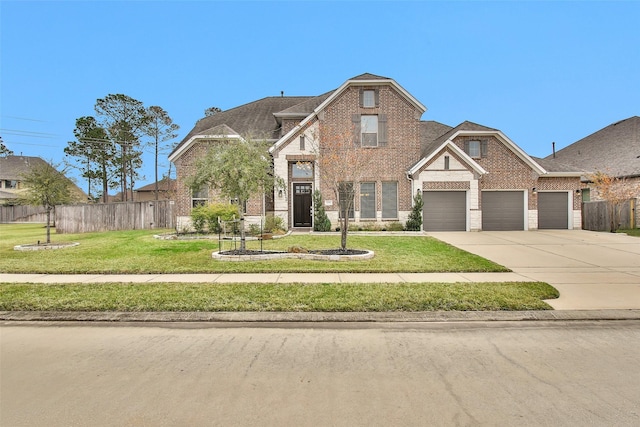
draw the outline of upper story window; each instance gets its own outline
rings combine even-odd
[[[364,90],[363,93],[363,107],[367,108],[371,108],[375,107],[375,91],[373,90]]]
[[[469,155],[471,158],[478,159],[483,158],[487,156],[487,141],[473,140],[465,141],[465,153]]]
[[[379,91],[376,89],[361,89],[359,99],[360,97],[360,107],[365,108],[374,108],[379,106]]]
[[[359,144],[363,147],[379,147],[387,145],[387,117],[385,114],[371,115],[366,115],[354,114],[352,117],[353,132],[354,143]]]
[[[374,147],[378,145],[378,115],[361,115],[361,142],[362,146]]]

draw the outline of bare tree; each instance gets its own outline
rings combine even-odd
[[[615,232],[619,228],[621,209],[625,202],[637,196],[640,191],[638,185],[623,178],[615,177],[603,172],[599,171],[587,177],[592,183],[597,192],[599,197],[607,202],[607,207],[610,223],[610,231]]]
[[[316,163],[320,178],[321,186],[332,193],[338,202],[340,230],[341,234],[341,250],[346,251],[349,225],[350,218],[353,214],[355,206],[355,198],[361,183],[371,164],[375,150],[363,146],[360,140],[363,129],[355,129],[341,130],[327,127],[321,122],[318,129],[319,133],[312,138],[312,144],[316,157]]]

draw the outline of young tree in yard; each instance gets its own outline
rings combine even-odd
[[[109,187],[113,184],[111,180],[114,173],[116,150],[115,146],[109,139],[107,132],[97,124],[95,117],[86,116],[76,119],[76,127],[74,130],[75,141],[68,142],[68,146],[64,148],[65,155],[76,159],[76,163],[75,167],[82,170],[82,176],[88,180],[88,194],[91,199],[92,196],[92,180],[98,180],[101,186],[101,195],[105,204],[107,201]]]
[[[420,191],[419,189],[414,196],[414,204],[406,223],[406,230],[411,231],[420,231],[422,226],[422,210],[424,205]]]
[[[35,206],[41,206],[45,208],[47,220],[46,225],[46,243],[50,244],[50,226],[51,212],[56,205],[68,203],[74,200],[71,191],[71,182],[59,171],[48,163],[43,163],[32,167],[30,171],[22,177],[25,186],[27,190],[21,197],[23,203]]]
[[[611,176],[606,173],[599,171],[588,176],[588,177],[597,191],[599,197],[607,202],[607,207],[610,223],[610,231],[615,232],[619,228],[620,222],[620,217],[622,205],[627,201],[638,196],[640,189],[638,186],[626,181],[625,179]]]
[[[247,138],[245,139],[232,139],[218,142],[211,147],[205,156],[198,159],[195,165],[195,173],[187,179],[187,184],[193,191],[197,191],[206,186],[217,191],[221,198],[236,201],[241,211],[251,196],[264,194],[273,191],[274,187],[279,186],[282,180],[274,176],[271,157],[268,152],[270,144],[266,142],[260,142]],[[244,223],[244,214],[240,212],[241,250],[246,250]]]
[[[339,201],[339,216],[341,236],[341,250],[346,251],[350,216],[354,209],[355,196],[362,180],[367,172],[376,151],[362,146],[360,138],[364,129],[351,129],[347,131],[340,131],[328,128],[321,124],[319,128],[319,135],[315,135],[312,139],[312,145],[316,155],[316,161],[322,185],[334,194],[335,199]]]
[[[118,170],[122,195],[124,201],[128,200],[130,190],[132,194],[138,168],[142,165],[140,145],[140,140],[148,124],[149,118],[143,103],[123,94],[110,94],[105,97],[96,101],[95,110],[99,120],[99,125],[107,131],[110,140],[120,148],[120,154],[118,158]],[[127,181],[129,176],[129,186]]]
[[[147,135],[151,137],[155,152],[155,200],[158,200],[158,158],[160,153],[170,146],[161,146],[160,144],[175,138],[177,135],[176,131],[180,128],[178,125],[173,123],[173,121],[165,110],[158,106],[150,106],[147,110],[149,120],[146,130]]]

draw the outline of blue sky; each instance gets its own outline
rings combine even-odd
[[[321,2],[111,1],[98,2],[44,1],[0,1],[0,132],[6,145],[17,154],[39,156],[57,163],[64,158],[63,149],[72,138],[76,118],[94,114],[95,100],[121,92],[146,104],[162,106],[180,127],[178,140],[185,136],[209,106],[227,109],[271,95],[318,95],[338,87],[348,79],[366,72],[392,78],[429,108],[422,120],[434,120],[453,126],[467,120],[500,129],[529,154],[541,157],[550,154],[553,140],[559,149],[612,123],[640,113],[640,2],[588,1],[545,2],[325,1]],[[137,187],[153,181],[153,156],[145,156],[144,178]]]

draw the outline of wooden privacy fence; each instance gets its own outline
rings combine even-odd
[[[610,231],[610,213],[608,207],[608,202],[604,201],[591,201],[589,202],[584,202],[582,206],[582,228],[586,230],[597,231]],[[619,220],[619,228],[636,228],[640,226],[639,221],[638,208],[638,199],[630,199],[618,207],[620,213]]]
[[[56,206],[56,233],[76,233],[140,229],[175,228],[174,201],[161,200],[163,201],[131,202]]]
[[[16,205],[14,206],[0,206],[0,223],[21,222],[46,222],[46,211],[43,207],[39,207],[26,205]],[[55,222],[55,209],[51,214],[51,223]]]

